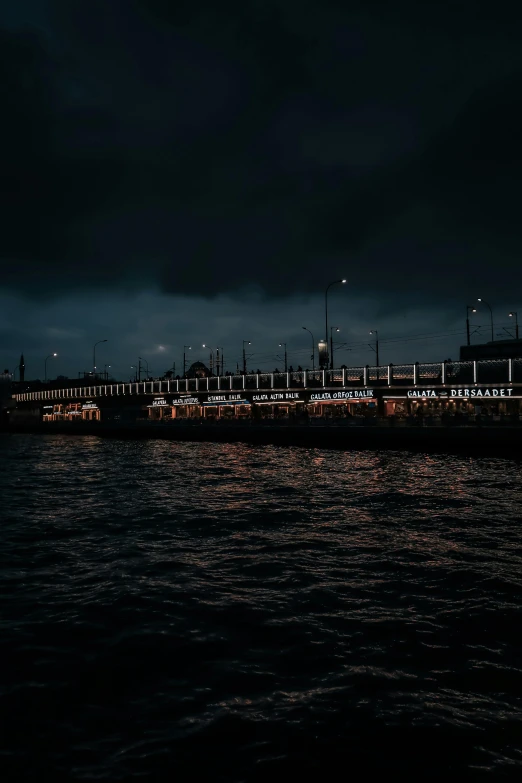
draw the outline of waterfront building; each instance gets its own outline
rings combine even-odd
[[[520,416],[522,399],[522,358],[478,361],[429,363],[380,367],[345,367],[335,370],[259,373],[219,376],[205,375],[206,366],[196,362],[193,378],[152,380],[140,382],[103,384],[65,388],[60,384],[12,394],[17,414],[32,410],[46,421],[134,420],[144,418],[159,421],[192,420],[203,421],[225,421],[282,419],[291,421],[304,420],[352,420],[367,421],[378,418],[398,420],[414,417],[427,417],[436,420],[444,416],[473,417],[485,415],[502,418]]]

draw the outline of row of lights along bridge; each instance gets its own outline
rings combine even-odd
[[[331,287],[337,284],[345,284],[347,280],[341,279],[330,282],[325,290],[325,339],[319,343],[320,350],[320,368],[333,369],[333,331],[340,332],[340,327],[330,325],[329,348],[328,352],[328,294]],[[477,313],[477,307],[467,305],[466,312],[466,325],[467,345],[471,344],[470,322],[469,317],[471,313]],[[224,348],[217,346],[216,351],[216,358],[215,365],[218,376],[220,369],[220,358],[222,371],[224,371]],[[491,305],[481,297],[476,300],[489,309],[490,315],[491,341],[494,342],[494,328],[493,311]],[[378,330],[370,330],[370,335],[375,335],[375,346],[370,346],[376,354],[376,366],[379,367],[379,345]],[[243,364],[243,374],[247,373],[247,361],[246,346],[251,345],[251,341],[243,340],[242,356]],[[302,328],[310,334],[312,342],[312,351],[311,358],[313,371],[315,368],[315,339],[311,330],[304,326]],[[145,363],[147,375],[150,376],[148,362],[145,358],[140,357],[138,366],[132,365],[130,369],[135,369],[141,379],[141,362]],[[93,347],[93,373],[97,372],[96,357],[96,347],[101,343],[107,343],[108,339],[103,339],[96,342]],[[507,315],[515,319],[515,339],[519,340],[518,312],[512,311]],[[186,375],[187,367],[187,350],[192,350],[191,346],[184,345],[183,360],[183,374]],[[279,347],[284,347],[284,359],[285,373],[288,369],[287,354],[287,343],[279,343]],[[44,379],[47,380],[47,359],[57,357],[58,353],[52,353],[45,358],[44,371]],[[214,365],[214,350],[204,343],[202,348],[209,348]],[[105,375],[110,365],[105,364]]]

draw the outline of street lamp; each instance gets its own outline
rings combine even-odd
[[[371,335],[375,335],[375,347],[371,346],[375,352],[376,356],[376,366],[379,367],[379,345],[378,330],[370,330],[369,334]]]
[[[183,362],[183,376],[185,379],[186,375],[186,350],[191,350],[191,346],[184,345]]]
[[[96,357],[95,359],[96,353],[96,347],[98,344],[107,342],[107,339],[97,341],[94,345],[93,350],[93,371],[95,374],[96,368]]]
[[[131,369],[135,369],[135,381],[138,382],[138,376],[137,367],[133,365],[130,365]]]
[[[493,317],[493,313],[491,305],[483,299],[478,297],[477,301],[482,303],[486,305],[489,309],[490,313],[491,325],[491,340],[493,343],[494,339],[494,330]]]
[[[340,280],[333,281],[326,286],[325,295],[325,331],[326,353],[326,368],[328,368],[329,361],[328,360],[328,292],[331,287],[336,284],[344,284],[347,282],[345,278]]]
[[[376,374],[377,380],[379,380],[379,347],[378,330],[370,330],[369,335],[375,335],[375,346],[369,345],[374,351],[376,355],[376,365],[377,369]]]
[[[518,316],[518,313],[515,311],[511,311],[508,315],[515,318],[515,328],[516,338],[518,341],[519,337]]]
[[[245,345],[251,345],[250,341],[243,340],[243,374],[246,375],[246,360]]]
[[[45,358],[44,369],[44,379],[46,382],[47,378],[47,361],[49,358],[56,357],[57,355],[57,353],[53,353]]]
[[[312,333],[308,328],[303,326],[303,330],[305,330],[310,333],[312,340],[312,353],[311,357],[312,363],[312,371],[315,371],[315,341],[314,337]]]
[[[330,363],[331,369],[334,369],[333,352],[333,331],[339,332],[340,328],[335,326],[331,326],[333,327],[330,327]]]
[[[219,352],[221,351],[221,374],[224,375],[224,351],[223,347],[217,346],[216,349],[216,354],[217,374],[219,377],[220,373],[220,356]]]
[[[279,343],[279,347],[283,347],[284,345],[284,358],[285,374],[287,371],[287,344],[286,342],[284,343]]]
[[[470,344],[470,332],[469,313],[475,313],[478,311],[472,306],[467,305],[466,318],[466,323],[467,343],[468,347]]]
[[[214,361],[214,350],[211,348],[206,344],[202,344],[203,349],[204,348],[208,348],[210,352],[211,360],[211,371],[213,374],[214,370],[214,366],[215,362]]]
[[[112,367],[110,366],[112,365],[105,364],[104,367],[105,379],[108,380],[108,376],[107,369]]]

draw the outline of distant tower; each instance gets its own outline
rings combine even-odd
[[[25,378],[25,365],[23,353],[22,353],[20,358],[19,371],[19,380],[20,382],[24,382]]]

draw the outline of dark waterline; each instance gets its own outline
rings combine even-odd
[[[520,644],[522,540],[522,471],[518,463],[500,459],[365,452],[343,452],[227,444],[105,440],[94,437],[0,435],[2,653],[3,777],[66,780],[169,779],[171,772],[193,780],[258,781],[277,775],[357,779],[369,772],[416,774],[430,780],[458,772],[472,779],[520,775],[522,764],[522,657]]]

